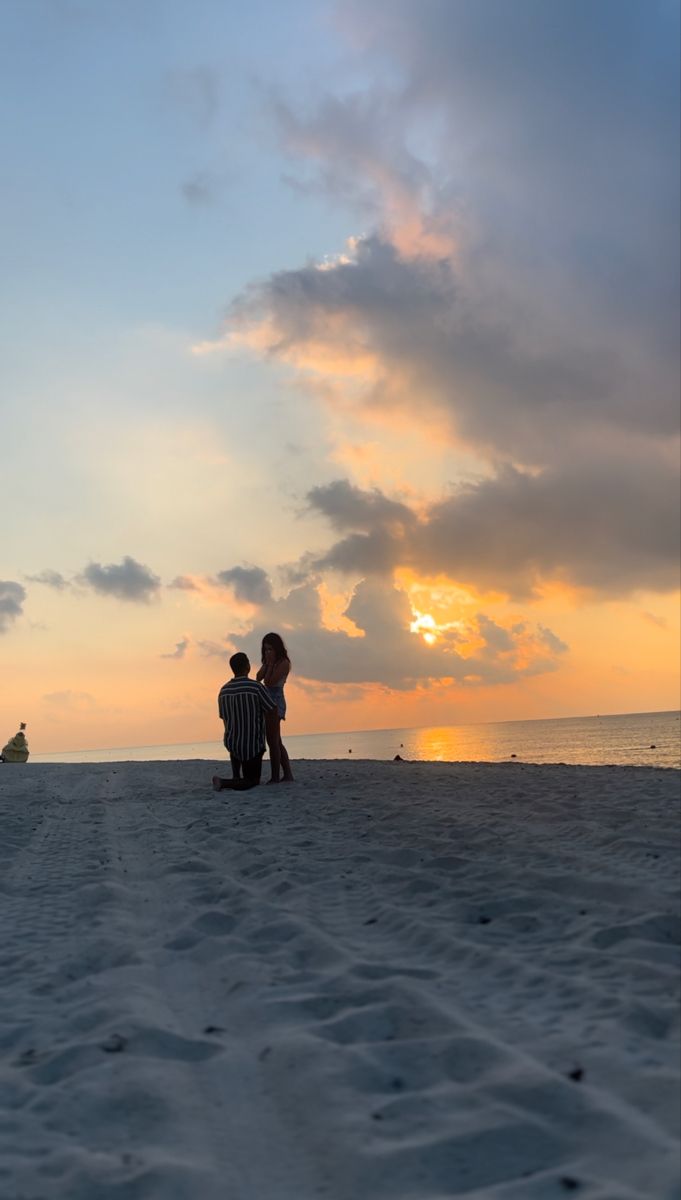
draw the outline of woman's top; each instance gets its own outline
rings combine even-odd
[[[284,686],[290,670],[290,663],[286,660],[280,660],[268,667],[263,666],[259,669],[257,677],[263,684],[269,694],[276,704],[280,719],[285,721],[286,713],[286,701],[284,693]],[[273,674],[277,682],[267,683],[267,676]],[[283,665],[283,672],[280,670]]]

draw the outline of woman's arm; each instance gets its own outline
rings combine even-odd
[[[290,662],[285,658],[267,666],[264,670],[264,676],[263,681],[266,686],[276,686],[284,684],[290,670]]]
[[[256,681],[263,681],[267,671],[267,666],[263,663],[258,670],[256,676]]]

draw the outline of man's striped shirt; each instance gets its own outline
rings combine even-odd
[[[265,751],[265,714],[276,710],[276,704],[262,684],[244,676],[234,678],[221,687],[218,697],[218,710],[220,716],[226,724],[224,743],[230,753],[242,761],[248,761]]]

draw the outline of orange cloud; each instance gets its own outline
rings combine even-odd
[[[317,588],[321,610],[321,623],[324,628],[331,631],[340,631],[352,638],[365,636],[364,631],[359,629],[345,614],[352,595],[352,590],[338,593],[332,591],[325,582],[321,582]]]
[[[305,339],[288,340],[274,317],[254,317],[250,315],[230,318],[229,326],[220,338],[201,342],[192,346],[192,353],[198,356],[246,349],[258,355],[276,355],[277,359],[299,369],[326,377],[361,379],[365,385],[379,378],[381,371],[378,355],[369,349],[358,330],[356,323],[348,313],[338,311],[318,314],[311,323]],[[322,263],[316,269],[323,270],[332,269],[332,265]]]
[[[396,585],[406,591],[413,606],[433,612],[440,623],[463,618],[468,614],[481,608],[502,603],[505,599],[505,594],[497,591],[477,589],[470,585],[461,583],[444,574],[423,576],[408,568],[400,568],[393,573]]]

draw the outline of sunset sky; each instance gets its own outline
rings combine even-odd
[[[0,7],[0,97],[3,111],[1,392],[0,745],[25,720],[34,753],[219,738],[215,697],[236,647],[258,660],[262,633],[281,631],[293,659],[287,732],[296,733],[677,708],[679,694],[679,0],[6,0]]]

